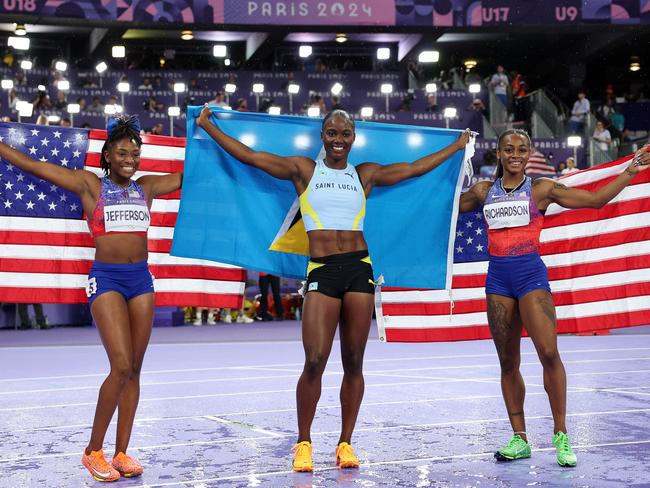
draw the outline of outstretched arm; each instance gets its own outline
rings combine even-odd
[[[633,161],[618,177],[603,187],[594,192],[592,192],[580,189],[570,188],[558,182],[554,182],[546,180],[542,183],[546,185],[545,192],[545,198],[549,203],[554,202],[566,208],[601,208],[623,190],[637,173],[644,171],[650,167],[650,152],[648,152],[649,147],[647,146],[637,152]]]
[[[370,163],[365,163],[359,166],[358,168],[366,189],[366,194],[373,186],[387,186],[395,184],[406,179],[422,175],[427,173],[438,166],[458,151],[464,149],[465,145],[469,142],[470,132],[465,130],[456,141],[438,152],[429,155],[419,159],[412,163],[398,163],[387,165],[382,165]]]
[[[158,197],[158,196],[173,192],[181,188],[183,179],[183,172],[176,172],[178,173],[173,173],[162,176],[147,175],[139,178],[138,182],[145,190],[146,195],[151,199]]]
[[[459,212],[467,212],[472,211],[483,205],[487,197],[487,195],[492,184],[492,182],[486,181],[481,181],[472,186],[469,190],[461,194],[459,202]]]
[[[81,196],[85,193],[91,193],[91,186],[93,183],[98,184],[99,180],[97,176],[91,172],[83,170],[72,170],[47,162],[36,161],[19,151],[3,143],[0,143],[0,157],[22,170],[42,179],[46,180],[60,187],[73,192]]]
[[[206,105],[202,110],[197,120],[198,125],[202,128],[227,152],[232,156],[243,163],[260,169],[277,178],[288,180],[295,179],[299,172],[298,161],[300,157],[282,157],[271,153],[254,151],[249,147],[226,134],[214,124],[211,120],[212,113]]]

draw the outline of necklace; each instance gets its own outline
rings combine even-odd
[[[507,195],[511,194],[519,188],[520,188],[523,183],[525,182],[526,178],[525,174],[519,183],[513,188],[509,190],[506,190],[503,185],[503,180],[502,178],[499,180],[502,191]]]

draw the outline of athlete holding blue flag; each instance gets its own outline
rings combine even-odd
[[[324,160],[316,161],[302,156],[282,157],[272,153],[256,151],[226,134],[211,121],[211,111],[206,106],[196,121],[225,151],[244,164],[252,166],[280,179],[292,181],[300,201],[300,208],[309,242],[310,259],[307,270],[307,282],[302,324],[302,335],[305,354],[305,364],[297,386],[298,441],[294,447],[293,471],[313,471],[312,450],[310,431],[321,391],[321,380],[332,346],[337,326],[340,322],[341,355],[344,372],[340,394],[342,413],[342,430],[336,450],[336,464],[341,468],[358,468],[359,462],[350,443],[364,391],[362,364],[373,312],[375,286],[372,266],[363,232],[367,196],[375,186],[387,186],[427,173],[464,148],[469,140],[470,132],[462,133],[458,140],[441,150],[410,163],[384,165],[365,163],[354,166],[348,163],[348,156],[355,140],[355,124],[347,112],[340,110],[331,111],[323,120],[321,134],[325,155]]]

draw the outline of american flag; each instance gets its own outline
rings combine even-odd
[[[556,171],[555,167],[547,163],[546,158],[543,153],[534,148],[533,149],[525,169],[527,175],[533,177],[533,178],[541,176],[554,177],[556,176]]]
[[[637,175],[623,191],[602,209],[586,209],[568,210],[554,204],[548,207],[541,236],[541,255],[549,270],[549,277],[558,320],[558,333],[571,333],[650,324],[650,188],[650,170]],[[454,255],[452,291],[387,288],[381,290],[380,306],[377,311],[379,334],[387,341],[416,342],[481,339],[490,337],[487,321],[484,285],[487,271],[487,236],[481,211],[460,215],[457,226]],[[560,179],[563,184],[593,191],[615,178],[630,164],[630,156],[604,165],[570,174]]]
[[[20,170],[3,159],[0,165],[0,302],[55,303],[87,303],[85,291],[87,276],[94,258],[94,246],[77,196]],[[246,270],[229,265],[200,260],[174,257],[169,255],[180,198],[180,191],[153,200],[151,224],[148,234],[149,259],[150,269],[155,278],[156,304],[162,306],[199,306],[240,308],[242,302],[246,276]],[[4,123],[0,123],[0,140],[37,160],[46,161],[77,170],[83,168],[103,176],[100,166],[100,152],[106,136],[106,131]],[[165,174],[183,170],[185,139],[144,135],[140,168],[135,178],[145,174]]]

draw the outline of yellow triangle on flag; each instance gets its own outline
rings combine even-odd
[[[301,255],[309,256],[309,242],[300,211],[299,199],[296,199],[287,214],[281,227],[268,250],[270,250]]]

